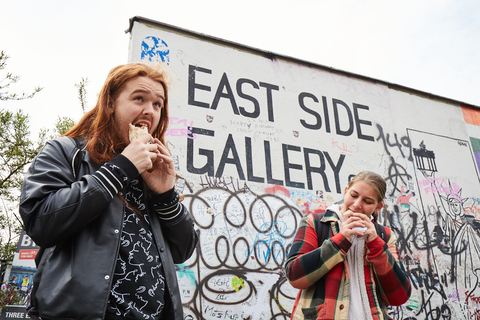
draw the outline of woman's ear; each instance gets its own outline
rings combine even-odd
[[[383,201],[379,203],[376,208],[375,211],[378,211],[383,208],[384,204]]]

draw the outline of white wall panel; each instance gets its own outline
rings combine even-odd
[[[387,180],[388,187],[385,212],[380,221],[395,231],[403,260],[414,287],[411,299],[404,306],[389,308],[393,319],[439,319],[474,319],[480,312],[480,195],[479,166],[475,159],[480,153],[480,108],[395,85],[254,49],[136,17],[131,27],[129,61],[164,62],[173,79],[169,99],[171,119],[167,139],[181,178],[176,186],[184,195],[200,235],[200,245],[192,258],[178,268],[186,319],[285,319],[289,317],[297,291],[288,284],[282,268],[300,218],[309,213],[323,211],[328,206],[340,201],[349,177],[362,170],[376,171]],[[466,121],[465,109],[471,117]],[[416,162],[415,153],[422,155]],[[428,156],[434,156],[428,166]]]

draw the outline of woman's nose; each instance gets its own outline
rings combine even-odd
[[[360,200],[358,199],[356,200],[355,200],[352,206],[352,209],[356,212],[358,212],[361,208],[361,204],[362,204]]]

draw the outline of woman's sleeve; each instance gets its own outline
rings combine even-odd
[[[389,305],[398,306],[404,304],[409,298],[411,294],[411,284],[400,258],[399,248],[396,245],[396,237],[390,229],[385,228],[389,236],[386,244],[380,236],[367,244],[368,249],[367,258],[369,262],[373,264],[375,273],[379,283],[381,297],[384,304]]]
[[[344,260],[347,252],[351,245],[349,241],[340,233],[337,234],[331,238],[324,241],[320,247],[318,245],[318,235],[315,226],[315,216],[311,214],[301,219],[301,220],[297,231],[285,265],[286,273],[287,278],[292,286],[298,289],[304,289],[311,286],[331,270],[336,265]]]
[[[102,166],[94,173],[75,178],[72,166],[72,154],[76,150],[71,141],[69,146],[65,141],[71,138],[63,137],[64,140],[53,140],[48,142],[34,160],[25,175],[21,191],[19,211],[24,223],[25,230],[35,243],[41,247],[49,247],[57,244],[66,238],[81,230],[101,214],[119,191],[123,189],[129,178],[121,167],[130,167],[134,165],[127,159],[120,155],[108,163]],[[138,171],[133,173],[138,175]]]

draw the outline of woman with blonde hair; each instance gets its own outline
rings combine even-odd
[[[287,277],[293,287],[300,289],[292,313],[292,319],[299,320],[323,320],[328,319],[365,320],[390,319],[385,306],[399,306],[406,302],[411,294],[411,285],[400,259],[399,251],[396,245],[396,237],[389,228],[379,226],[373,218],[383,206],[386,189],[385,180],[378,174],[368,171],[364,171],[357,174],[349,183],[344,192],[344,201],[342,205],[334,205],[328,208],[325,214],[310,214],[301,220],[285,265]]]

